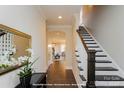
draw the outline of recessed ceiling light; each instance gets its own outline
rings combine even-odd
[[[59,19],[62,19],[62,16],[58,16]]]

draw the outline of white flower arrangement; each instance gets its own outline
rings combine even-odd
[[[2,68],[6,69],[5,68],[14,66],[18,65],[22,65],[22,64],[27,62],[31,64],[34,64],[32,63],[38,59],[34,58],[34,54],[33,49],[29,48],[24,51],[26,51],[31,54],[29,55],[31,56],[21,56],[17,58],[17,61],[16,59],[12,57],[10,62],[10,60],[8,60],[10,54],[15,54],[16,52],[16,48],[13,47],[11,50],[12,51],[6,51],[4,54],[4,56],[0,56],[0,68],[4,69]]]
[[[18,57],[18,61],[23,63],[24,62],[28,60],[31,62],[35,61],[34,60],[34,54],[33,49],[30,48],[25,50],[29,53],[30,53],[30,56],[22,56]]]
[[[17,62],[14,58],[11,58],[11,62],[9,59],[10,59],[10,55],[12,55],[16,53],[16,48],[14,47],[8,51],[5,51],[3,56],[0,56],[0,68],[3,68],[1,69],[5,68],[4,69],[6,68],[12,66],[13,66],[18,63]]]
[[[22,68],[19,74],[18,74],[21,78],[29,76],[33,75],[32,74],[32,69],[33,71],[32,66],[38,59],[39,58],[34,58],[34,53],[32,49],[30,48],[25,50],[27,51],[32,55],[28,56],[23,56],[22,58],[22,56],[18,58],[18,62],[19,61],[23,63],[27,63],[26,64],[23,69]]]

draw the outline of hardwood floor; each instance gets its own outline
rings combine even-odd
[[[52,63],[49,68],[48,70],[47,81],[47,87],[50,88],[77,88],[76,82],[73,74],[71,69],[67,69],[69,70],[65,69],[64,63],[62,62],[57,61],[53,63]]]

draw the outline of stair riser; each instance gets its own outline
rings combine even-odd
[[[85,41],[85,43],[97,43],[94,41]]]
[[[109,63],[110,64],[104,63],[96,63],[95,66],[98,67],[115,67],[113,64]]]
[[[117,75],[122,77],[124,76],[120,73],[118,72],[120,71],[95,71],[95,74],[98,75]]]
[[[96,57],[96,60],[109,60],[109,58],[107,57]]]
[[[102,50],[99,48],[87,48],[90,50]]]

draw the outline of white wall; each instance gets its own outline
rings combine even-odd
[[[66,40],[66,50],[65,48],[66,52],[66,68],[68,69],[72,69],[72,57],[73,59],[72,52],[72,46],[73,48],[72,43],[72,27],[69,25],[48,25],[47,27],[47,31],[60,31],[65,32]]]
[[[36,7],[37,6],[0,6],[0,24],[4,24],[5,25],[16,29],[28,34],[32,36],[32,47],[36,55],[39,56],[39,59],[34,66],[36,72],[45,72],[46,70],[46,25],[45,20],[40,14]],[[7,74],[0,76],[0,87],[14,87],[19,83],[19,79],[17,75],[18,70],[11,72]]]
[[[91,30],[93,34],[96,39],[110,55],[121,68],[124,72],[124,61],[123,63],[124,57],[124,27],[124,6],[95,6],[89,14],[89,18],[88,20],[84,22],[87,27]],[[88,15],[84,17],[85,18],[87,18]]]

